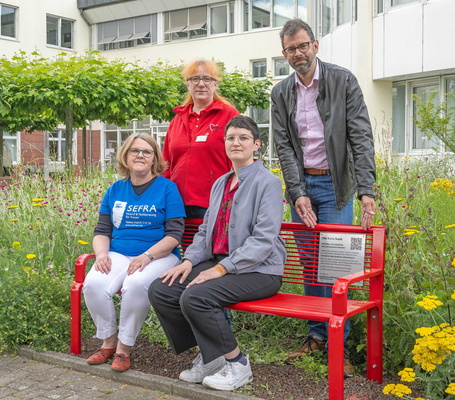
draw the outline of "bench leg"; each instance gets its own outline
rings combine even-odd
[[[70,349],[71,353],[76,354],[81,354],[81,301],[82,283],[75,282],[71,288],[70,299]]]
[[[367,311],[367,379],[382,383],[383,377],[383,323],[382,312],[378,308],[374,308]]]
[[[345,321],[342,317],[332,316],[328,324],[328,380],[329,384],[328,397],[329,400],[337,400],[344,399],[344,325]]]

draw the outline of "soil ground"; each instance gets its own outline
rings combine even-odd
[[[300,368],[282,363],[278,364],[252,364],[254,381],[236,392],[247,395],[272,400],[327,400],[327,379],[312,376]],[[177,379],[181,371],[191,367],[191,362],[195,356],[195,352],[187,351],[178,356],[174,355],[169,348],[164,348],[157,344],[151,343],[145,336],[139,336],[131,354],[131,368],[146,373]],[[382,394],[382,388],[389,383],[399,383],[396,377],[385,377],[382,384],[370,381],[363,376],[356,376],[345,380],[345,400],[393,400],[395,396]],[[81,357],[86,358],[100,347],[101,340],[89,338],[83,340],[83,348]]]

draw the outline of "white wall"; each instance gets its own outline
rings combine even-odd
[[[419,2],[391,8],[384,13],[374,18],[373,39],[374,62],[373,67],[373,75],[374,79],[383,78],[394,80],[445,73],[455,72],[455,54],[453,50],[455,34],[455,0],[432,0],[423,3]]]
[[[18,11],[16,31],[17,38],[11,40],[0,37],[0,56],[5,56],[10,57],[17,52],[22,51],[29,53],[38,49],[41,54],[48,57],[53,56],[64,50],[46,45],[46,15],[51,14],[55,16],[75,21],[74,28],[75,44],[75,51],[82,52],[86,51],[90,42],[89,34],[90,30],[87,24],[80,15],[76,1],[50,0],[11,0],[1,1],[6,5],[19,7]],[[64,51],[71,51],[68,48]]]

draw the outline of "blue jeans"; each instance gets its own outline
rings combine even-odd
[[[339,211],[336,207],[336,202],[331,175],[311,175],[305,174],[305,181],[308,195],[311,201],[313,210],[316,215],[318,223],[343,224],[352,224],[353,216],[353,198],[351,198],[347,205]],[[309,333],[321,340],[327,340],[327,323],[319,321],[306,321],[309,328]],[[331,297],[333,288],[324,286],[305,285],[305,294],[310,296]],[[350,320],[347,318],[344,329],[344,344],[346,351],[348,348],[347,338],[350,332]],[[292,222],[302,222],[300,218],[293,207],[291,207]]]

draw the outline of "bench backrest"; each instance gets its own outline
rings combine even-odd
[[[385,227],[375,226],[366,231],[360,226],[354,225],[317,224],[316,229],[309,229],[302,223],[284,223],[281,228],[280,235],[285,242],[287,256],[283,279],[283,283],[292,284],[308,284],[333,287],[332,283],[318,283],[318,275],[319,265],[331,266],[335,270],[344,269],[348,270],[350,266],[354,264],[358,266],[362,263],[364,272],[383,271],[385,262],[385,253],[386,231]],[[197,232],[202,219],[188,219],[186,223],[184,236],[182,240],[182,253],[190,243]],[[365,279],[350,289],[370,291],[370,279]]]

